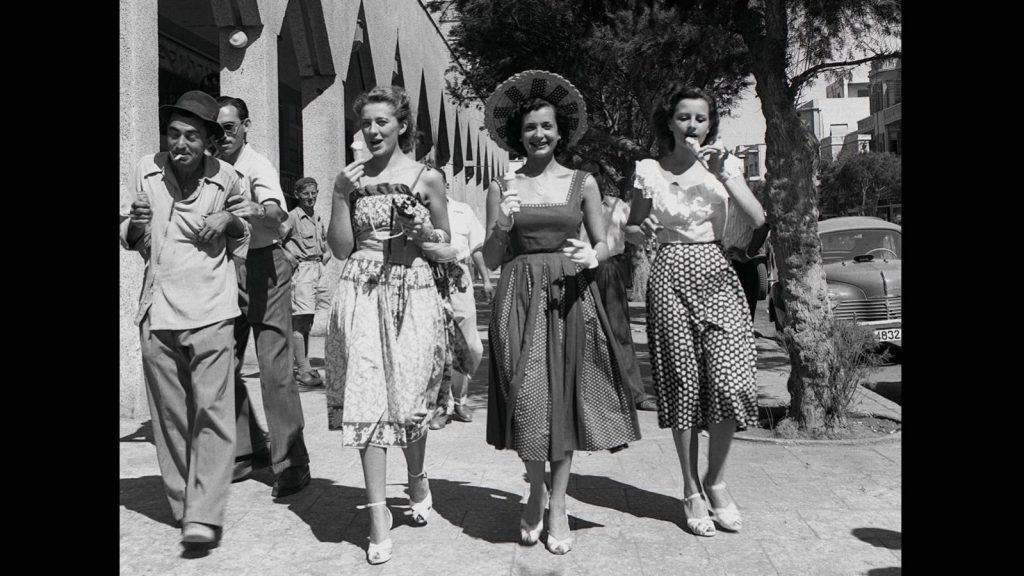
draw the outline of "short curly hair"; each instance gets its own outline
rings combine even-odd
[[[413,113],[408,95],[403,87],[391,85],[379,85],[366,92],[359,95],[354,102],[352,109],[357,118],[361,116],[364,106],[371,103],[386,103],[391,105],[394,110],[394,115],[399,123],[406,123],[406,131],[398,136],[398,142],[400,149],[406,153],[412,151],[415,141],[416,129],[413,124]]]
[[[513,113],[506,120],[507,143],[521,155],[526,156],[526,150],[521,140],[523,118],[529,113],[550,106],[555,112],[556,125],[559,132],[560,138],[555,150],[555,155],[561,155],[564,151],[571,134],[569,118],[559,111],[558,107],[543,98],[530,98],[521,102]]]
[[[673,82],[661,93],[655,103],[651,119],[651,125],[658,144],[659,150],[664,154],[673,150],[675,145],[674,137],[668,126],[678,102],[684,99],[703,99],[709,104],[709,129],[705,142],[709,143],[715,141],[717,137],[720,123],[720,118],[716,102],[713,96],[703,89],[683,84],[679,82]]]

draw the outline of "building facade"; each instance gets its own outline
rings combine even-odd
[[[446,77],[457,72],[449,44],[422,0],[172,0],[120,0],[120,187],[125,190],[137,159],[162,147],[157,117],[158,106],[174,103],[182,93],[195,89],[243,98],[248,106],[252,123],[247,140],[278,168],[286,194],[299,177],[312,176],[321,186],[316,211],[329,219],[333,178],[352,158],[349,146],[359,129],[351,105],[359,94],[378,84],[403,85],[412,100],[419,139],[411,155],[444,169],[454,198],[469,203],[482,221],[487,178],[506,172],[509,155],[494,143],[483,128],[483,103],[454,104],[445,92]],[[121,415],[130,417],[146,410],[137,328],[132,321],[141,287],[143,264],[137,253],[120,250],[120,283]],[[340,272],[340,261],[334,260],[328,270],[333,286]],[[323,330],[325,316],[319,313],[314,330]]]

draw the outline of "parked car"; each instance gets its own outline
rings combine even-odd
[[[902,346],[901,226],[876,217],[831,217],[818,222],[818,232],[822,247],[821,255],[828,286],[828,296],[835,318],[850,320],[873,328],[878,341]],[[780,331],[786,312],[782,304],[781,287],[776,280],[769,289],[769,317]]]

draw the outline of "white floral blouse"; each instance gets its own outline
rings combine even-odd
[[[728,203],[728,193],[722,183],[709,173],[698,183],[683,186],[670,179],[671,175],[662,170],[656,159],[644,159],[636,163],[634,187],[642,193],[644,198],[652,199],[651,213],[663,227],[657,234],[657,242],[662,243],[688,243],[711,242],[722,238],[727,217]],[[730,156],[725,162],[743,162],[737,158]]]

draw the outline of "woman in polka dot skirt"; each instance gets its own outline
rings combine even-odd
[[[554,157],[586,131],[583,97],[562,77],[542,71],[526,71],[498,86],[487,102],[485,120],[490,136],[505,149],[528,158],[522,168],[490,183],[487,195],[487,236],[482,252],[488,268],[501,268],[489,330],[490,365],[487,442],[499,449],[514,449],[525,464],[531,492],[520,519],[520,543],[534,545],[547,527],[546,549],[555,554],[567,554],[573,546],[566,510],[566,493],[574,451],[615,449],[640,438],[632,396],[617,367],[625,363],[624,351],[613,342],[611,327],[593,276],[599,261],[607,258],[601,199],[596,181],[590,174],[562,166]],[[577,240],[581,223],[585,226],[593,245]],[[545,482],[546,462],[552,468],[550,489]]]
[[[637,162],[631,216],[625,232],[635,242],[654,237],[659,242],[647,289],[648,337],[655,390],[657,394],[659,427],[672,429],[684,480],[683,508],[690,531],[699,536],[714,536],[717,527],[734,532],[741,528],[740,514],[724,483],[724,468],[734,432],[756,423],[757,411],[755,378],[756,358],[752,322],[738,277],[725,257],[720,243],[730,203],[757,227],[764,223],[763,209],[743,180],[743,162],[731,155],[717,138],[719,118],[714,99],[702,90],[673,83],[663,92],[651,119],[662,156]],[[709,432],[708,474],[701,480],[698,473],[698,432],[703,428]]]

